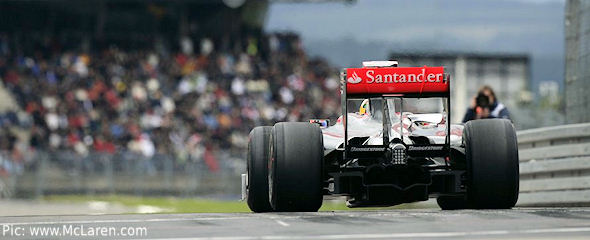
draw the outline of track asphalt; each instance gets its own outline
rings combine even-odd
[[[27,239],[91,239],[104,238],[131,239],[136,238],[147,239],[215,239],[219,240],[280,239],[459,239],[590,239],[590,208],[517,208],[510,210],[471,210],[443,211],[436,209],[421,209],[378,211],[350,211],[307,213],[266,213],[262,214],[246,213],[200,214],[153,214],[35,216],[19,217],[0,217],[0,238]],[[30,230],[40,228],[52,228],[61,229],[58,236],[32,236]],[[111,235],[88,235],[90,228],[98,230],[105,228],[113,228]],[[141,236],[129,237],[122,234],[129,234],[129,228],[133,228],[137,235],[141,231],[136,229],[145,229]],[[6,229],[25,235],[16,236]],[[70,230],[69,236],[64,230]],[[76,228],[79,235],[74,235]],[[88,236],[80,236],[83,232]]]

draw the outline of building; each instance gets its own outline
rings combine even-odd
[[[567,123],[577,123],[590,122],[590,98],[588,92],[590,92],[590,1],[578,0],[568,0],[566,4],[565,22],[566,34],[566,58],[565,81],[565,110]]]
[[[400,66],[446,66],[446,72],[451,73],[451,108],[453,109],[451,119],[452,122],[461,122],[467,108],[480,87],[487,84],[493,88],[499,100],[511,110],[511,117],[514,119],[520,119],[519,111],[515,111],[521,101],[531,101],[530,86],[529,82],[530,76],[530,63],[528,55],[524,54],[489,54],[452,52],[442,53],[415,53],[399,52],[401,53],[390,53],[390,59],[394,59],[399,61]]]

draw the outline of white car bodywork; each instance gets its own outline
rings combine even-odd
[[[401,131],[404,137],[403,140],[405,144],[413,144],[411,140],[408,136],[423,136],[429,138],[434,144],[444,144],[446,135],[446,125],[443,121],[443,114],[413,114],[408,112],[404,112],[403,117],[403,127]],[[383,144],[382,136],[383,126],[381,122],[370,117],[370,115],[362,115],[355,113],[348,113],[348,138],[359,137],[370,137],[363,145],[379,145]],[[322,129],[323,135],[324,149],[328,150],[340,148],[344,140],[344,129],[342,121],[342,117],[339,117],[335,125]],[[457,124],[451,124],[451,131],[450,142],[452,146],[457,146],[461,145],[462,139],[463,125]],[[390,140],[400,137],[400,122],[391,122]],[[396,117],[399,119],[399,112]]]

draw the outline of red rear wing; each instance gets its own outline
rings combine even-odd
[[[435,95],[448,96],[449,92],[449,75],[444,73],[444,67],[425,67],[396,67],[374,68],[350,68],[346,69],[346,95]]]

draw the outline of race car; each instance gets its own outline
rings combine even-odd
[[[514,127],[508,119],[487,119],[470,121],[463,125],[450,123],[450,77],[443,67],[398,67],[396,61],[363,62],[363,68],[348,68],[341,72],[341,99],[342,115],[332,127],[324,119],[313,119],[308,122],[283,122],[270,126],[255,127],[250,134],[247,158],[247,173],[242,175],[242,194],[253,212],[318,211],[325,195],[346,196],[348,207],[390,206],[436,198],[439,206],[444,210],[473,208],[478,209],[508,209],[513,207],[518,199],[519,173],[517,141]]]

